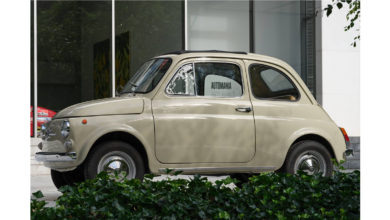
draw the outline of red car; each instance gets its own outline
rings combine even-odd
[[[39,132],[41,128],[41,125],[52,119],[52,117],[57,113],[53,111],[42,107],[38,107],[37,116],[37,128]],[[33,117],[34,113],[33,112],[33,108],[34,107],[30,106],[30,136],[33,136],[34,134],[33,126],[34,122]]]

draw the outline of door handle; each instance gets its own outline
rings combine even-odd
[[[236,107],[235,110],[239,112],[251,112],[252,110],[252,108],[250,107]]]

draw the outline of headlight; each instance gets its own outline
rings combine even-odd
[[[65,138],[67,138],[69,136],[70,128],[70,124],[68,120],[64,120],[66,121],[63,121],[61,128],[61,135]]]
[[[44,140],[46,138],[47,134],[46,135],[47,129],[46,124],[42,124],[41,127],[41,129],[39,133],[38,132],[38,137],[42,137]]]

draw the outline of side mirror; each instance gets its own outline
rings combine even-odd
[[[115,93],[115,97],[116,97],[120,95],[120,91],[124,88],[122,87],[124,86],[120,85],[116,88]]]

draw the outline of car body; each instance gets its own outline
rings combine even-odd
[[[286,63],[278,59],[267,56],[242,52],[200,51],[178,51],[156,57],[145,63],[126,86],[123,93],[118,97],[89,101],[71,106],[59,112],[46,126],[40,146],[42,152],[36,153],[36,158],[54,171],[55,175],[76,172],[82,176],[92,178],[87,173],[92,172],[107,161],[105,165],[117,170],[112,161],[116,160],[114,150],[101,150],[95,148],[109,148],[119,141],[135,151],[141,162],[128,160],[128,166],[142,162],[143,170],[134,172],[164,173],[167,168],[182,171],[186,174],[219,174],[252,173],[281,170],[286,164],[287,158],[294,160],[290,166],[308,166],[314,162],[327,166],[329,174],[330,158],[342,161],[348,138],[344,130],[340,129],[317,102],[298,74]],[[322,150],[324,158],[330,157],[328,162],[308,158]],[[299,158],[291,159],[291,154],[298,153],[295,148],[302,148],[309,156],[302,154]],[[144,87],[144,78],[157,72],[151,82]],[[320,150],[307,149],[299,145],[319,145]],[[124,162],[118,159],[117,166]],[[304,162],[297,164],[298,159]],[[127,149],[119,147],[114,149]],[[131,178],[138,177],[134,174]]]
[[[56,113],[57,112],[52,111],[52,110],[41,107],[38,106],[37,109],[38,109],[37,114],[37,130],[40,131],[42,124],[43,124],[51,120],[52,118]],[[30,106],[30,136],[33,136],[34,134],[34,129],[33,131],[34,124],[33,126],[34,122],[33,117],[34,117],[33,106]]]

